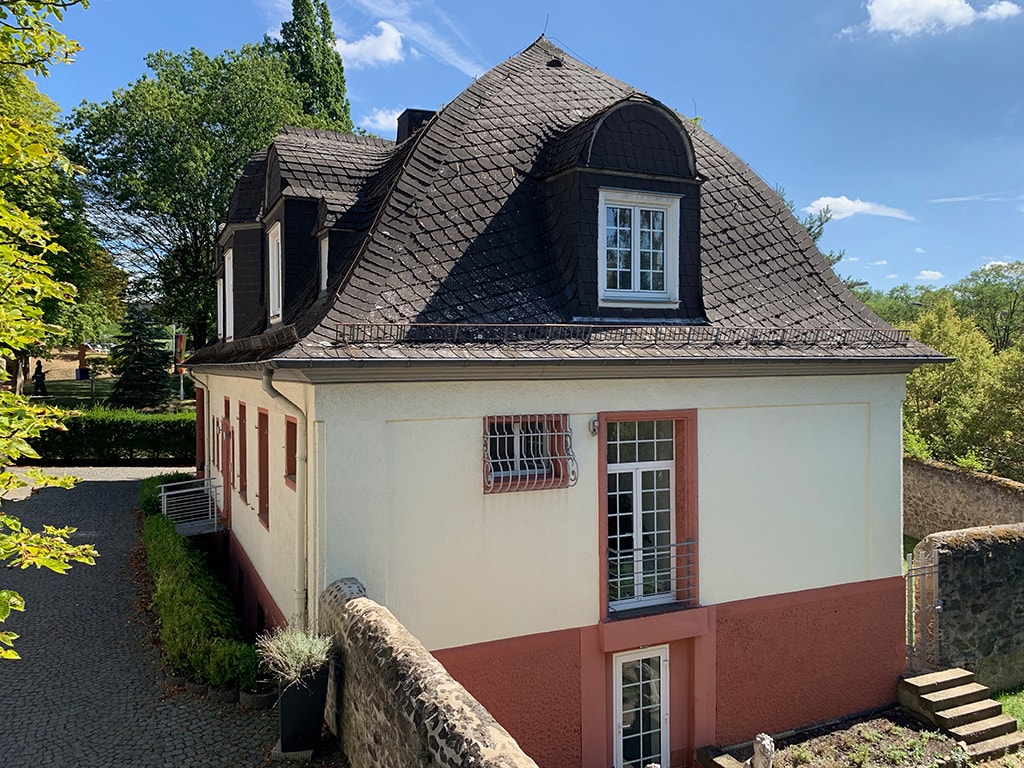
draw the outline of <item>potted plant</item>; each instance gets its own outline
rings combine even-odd
[[[328,679],[328,661],[332,645],[330,636],[313,633],[293,627],[273,631],[257,639],[256,647],[264,665],[279,682],[280,752],[285,753],[311,751],[318,745],[323,725]]]

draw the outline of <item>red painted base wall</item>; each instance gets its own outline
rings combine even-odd
[[[580,631],[573,629],[437,651],[433,654],[446,668],[514,737],[522,749],[543,768],[581,766],[581,696]]]
[[[250,633],[255,634],[278,627],[287,626],[287,621],[244,550],[233,533],[229,532],[227,552],[228,560],[228,582],[239,605],[244,626]]]
[[[897,680],[904,667],[904,580],[899,577],[735,602],[700,609],[435,651],[434,656],[491,712],[541,768],[607,768],[612,762],[611,658],[626,637],[634,646],[671,644],[670,676],[672,684],[672,767],[692,764],[693,749],[713,740],[721,747],[750,739],[759,732],[775,733],[895,702]]]
[[[717,733],[719,746],[750,740],[759,732],[777,733],[784,730],[895,702],[897,678],[905,669],[904,579],[900,577],[717,605]]]

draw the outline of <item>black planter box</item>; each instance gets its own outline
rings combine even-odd
[[[316,748],[319,744],[323,726],[328,682],[328,667],[326,663],[320,670],[290,685],[281,687],[279,700],[280,734],[280,748],[283,753],[308,751]]]

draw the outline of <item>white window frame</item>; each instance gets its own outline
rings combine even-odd
[[[226,249],[224,253],[223,303],[224,311],[224,340],[232,340],[234,337],[234,299],[233,276],[233,253],[232,249]]]
[[[217,322],[217,335],[221,340],[225,340],[224,316],[224,282],[223,278],[217,278],[216,283],[216,292],[217,312],[216,316]]]
[[[675,444],[674,421],[666,419],[640,419],[635,422],[638,428],[641,423],[653,423],[656,430],[658,421],[669,422],[672,430],[672,457],[668,459],[655,459],[616,463],[608,462],[606,472],[609,487],[605,503],[611,505],[611,479],[613,475],[628,475],[632,476],[631,503],[631,536],[634,546],[627,564],[632,575],[632,597],[614,599],[609,592],[609,605],[614,611],[644,606],[676,602],[676,588],[672,566],[677,557],[673,546],[676,541],[676,452],[679,448]],[[669,508],[660,510],[668,514],[669,530],[644,530],[644,513],[656,512],[644,507],[644,497],[651,494],[643,488],[643,474],[668,472],[668,489],[659,489],[669,495]],[[668,541],[659,546],[668,548],[664,554],[669,563],[669,590],[644,594],[644,582],[665,574],[656,563],[653,572],[645,567],[653,557],[654,547],[644,547],[639,544],[643,539],[652,534],[667,535]],[[609,531],[609,553],[612,548],[612,537]],[[631,421],[616,421],[615,424],[625,424]],[[609,557],[609,570],[614,565]],[[610,570],[609,589],[612,587]],[[608,445],[614,442],[609,438]]]
[[[679,287],[680,197],[623,190],[600,189],[598,212],[598,252],[599,306],[643,308],[653,306],[668,308],[679,307]],[[608,207],[624,207],[633,209],[631,247],[631,274],[636,281],[640,271],[639,240],[639,209],[664,211],[665,215],[665,290],[641,290],[635,286],[628,290],[607,288],[607,211]]]
[[[319,255],[320,271],[319,273],[320,285],[319,289],[321,293],[326,292],[328,281],[329,234],[325,234],[320,237],[319,246]]]
[[[664,766],[670,765],[670,705],[669,646],[663,645],[613,655],[614,762],[615,768],[642,768],[651,762],[657,762]],[[660,674],[659,685],[660,695],[658,704],[660,729],[660,760],[656,760],[653,756],[642,756],[643,759],[626,763],[624,739],[628,724],[624,721],[628,714],[623,711],[623,668],[625,664],[652,658],[659,659]]]
[[[282,252],[283,248],[280,222],[276,222],[267,230],[268,246],[268,312],[271,320],[280,319],[282,314],[282,295],[283,291],[282,262]]]

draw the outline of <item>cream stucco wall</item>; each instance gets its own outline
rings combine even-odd
[[[904,390],[902,375],[761,378],[338,384],[317,385],[315,440],[318,446],[317,590],[338,577],[354,576],[431,649],[592,624],[599,620],[599,566],[603,543],[599,541],[598,440],[589,433],[588,422],[602,411],[698,409],[699,532],[701,601],[706,604],[897,575],[901,566],[901,478],[900,409]],[[580,480],[574,488],[488,495],[482,494],[482,418],[487,414],[570,413]]]
[[[207,461],[207,473],[222,483],[222,494],[231,496],[231,531],[258,571],[273,599],[286,618],[291,619],[296,613],[296,549],[295,533],[300,500],[295,489],[289,488],[284,482],[285,440],[285,416],[292,413],[264,392],[260,378],[205,376],[200,374],[195,378],[208,390],[208,399],[206,431],[209,457],[212,450],[216,452],[217,462]],[[261,407],[268,412],[269,422],[268,457],[270,502],[269,507],[269,528],[263,526],[258,517],[258,411]],[[224,397],[230,399],[230,421],[234,431],[234,477],[226,478],[220,459],[220,446],[214,422],[224,416]],[[244,499],[239,492],[239,445],[242,437],[238,430],[238,402],[246,404],[247,476],[247,491]],[[275,386],[313,415],[310,385],[276,381]]]

